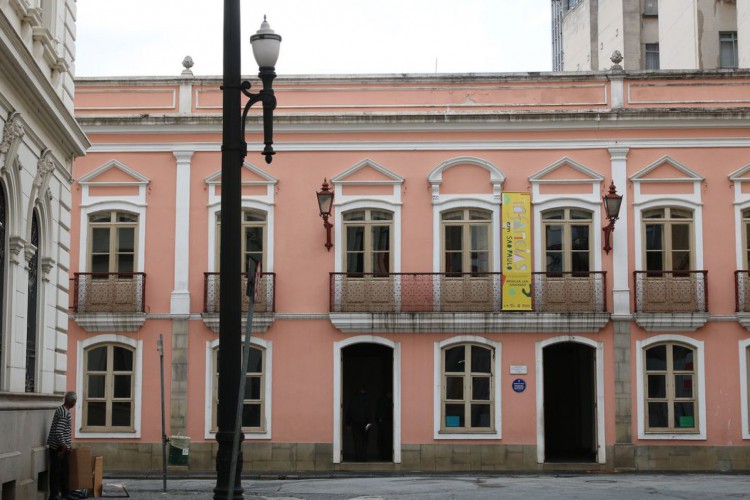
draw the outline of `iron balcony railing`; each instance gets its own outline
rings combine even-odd
[[[736,306],[735,308],[736,312],[750,312],[750,271],[746,270],[737,270],[735,273],[735,294]]]
[[[502,312],[502,273],[330,273],[330,312],[404,313],[455,312]],[[595,313],[606,312],[606,272],[589,272],[585,273],[532,273],[532,309],[537,312],[574,313]]]
[[[275,273],[262,273],[257,287],[258,291],[258,296],[257,301],[254,305],[254,312],[259,313],[270,313],[275,311]],[[204,273],[204,313],[220,313],[220,273],[207,273]],[[249,298],[245,293],[247,286],[247,273],[242,273],[242,311],[247,312],[249,308]]]
[[[635,312],[646,313],[685,313],[708,312],[707,270],[689,270],[687,271],[634,271]]]
[[[74,273],[74,312],[79,313],[97,313],[101,312],[120,313],[144,313],[146,274],[138,272],[120,273],[97,273]]]

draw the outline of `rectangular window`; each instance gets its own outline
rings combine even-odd
[[[720,50],[720,69],[734,69],[738,68],[738,40],[736,31],[729,32],[719,32]]]
[[[572,272],[577,273],[588,273],[591,269],[592,253],[590,249],[592,216],[591,212],[571,208],[548,210],[542,213],[546,267],[545,272],[552,273]]]
[[[242,431],[250,433],[264,433],[266,428],[265,407],[265,373],[264,369],[265,363],[265,350],[255,346],[251,346],[248,367],[246,374],[245,391],[242,412]],[[214,433],[218,430],[217,416],[218,400],[219,366],[219,350],[217,346],[213,351],[213,362],[214,366],[213,375],[212,422],[211,428]]]
[[[644,0],[644,7],[643,16],[658,16],[658,0]]]
[[[494,352],[491,348],[472,344],[462,344],[444,349],[442,353],[442,405],[441,432],[494,432],[493,360]]]
[[[385,211],[368,209],[343,213],[345,260],[344,264],[347,273],[387,275],[391,268],[391,244],[393,213]]]
[[[698,403],[697,398],[695,358],[695,350],[688,346],[672,343],[667,343],[648,348],[644,352],[645,360],[646,432],[695,432],[699,428],[696,420]]]
[[[646,43],[645,46],[645,69],[650,70],[656,70],[660,69],[659,47],[659,43]]]

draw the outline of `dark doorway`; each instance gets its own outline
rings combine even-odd
[[[350,346],[342,349],[342,418],[342,449],[343,461],[384,461],[389,462],[393,460],[393,351],[390,347],[369,343],[363,343]],[[365,429],[367,423],[373,424]]]
[[[544,384],[545,462],[595,462],[597,457],[596,426],[595,349],[579,343],[567,342],[545,347],[543,351]]]

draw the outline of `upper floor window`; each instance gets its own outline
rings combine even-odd
[[[738,68],[738,39],[736,30],[729,32],[719,32],[720,50],[720,68],[725,69],[734,69]]]
[[[265,262],[266,235],[267,229],[267,217],[265,213],[252,210],[243,210],[242,214],[241,231],[241,235],[242,273],[247,272],[247,264],[250,257],[261,262]],[[216,266],[217,272],[220,268],[221,214],[217,213],[217,235]]]
[[[83,431],[109,431],[132,432],[134,428],[134,378],[134,349],[125,344],[114,344],[94,345],[84,350],[83,397],[82,405],[83,411]]]
[[[265,406],[267,398],[266,393],[266,373],[264,369],[266,362],[265,356],[266,350],[253,344],[250,349],[250,354],[245,385],[245,393],[242,410],[242,428],[243,432],[260,433],[266,432],[266,413]],[[213,349],[213,354],[212,407],[211,431],[216,432],[218,428],[217,416],[218,400],[219,366],[220,361],[218,346]]]
[[[138,215],[123,211],[114,210],[92,213],[89,217],[89,268],[92,273],[133,273],[136,269],[137,241]]]
[[[659,43],[645,43],[645,69],[650,70],[655,70],[660,69],[660,64]]]
[[[387,211],[366,209],[346,212],[342,215],[344,229],[345,267],[347,273],[377,273],[388,274],[391,269],[391,244],[393,221],[393,214]]]
[[[655,209],[645,210],[642,215],[645,246],[646,271],[686,271],[691,269],[693,258],[692,242],[693,236],[693,212],[687,209],[666,207]]]
[[[485,273],[490,272],[490,262],[491,250],[490,245],[491,215],[489,211],[471,208],[460,209],[447,211],[441,214],[443,261],[443,272],[448,273]]]
[[[561,208],[546,211],[542,213],[543,232],[546,266],[545,270],[549,273],[572,272],[590,272],[593,252],[591,252],[591,243],[592,213],[588,211],[574,208]]]
[[[644,7],[643,16],[658,16],[658,0],[644,0]]]
[[[494,431],[495,411],[493,365],[494,350],[490,347],[468,343],[444,347],[442,351],[442,375],[441,432],[461,432]]]
[[[646,432],[694,432],[698,431],[697,414],[698,400],[696,384],[697,373],[695,364],[696,349],[690,346],[673,342],[667,342],[644,349],[645,365],[645,410]]]
[[[750,265],[750,209],[747,209],[742,212],[742,221],[743,259],[744,269],[748,270]]]

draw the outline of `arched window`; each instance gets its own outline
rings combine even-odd
[[[494,349],[488,346],[471,343],[449,345],[443,348],[441,354],[442,389],[441,420],[440,431],[448,433],[494,431],[495,412],[494,389]]]
[[[129,212],[114,210],[107,210],[89,215],[89,271],[95,273],[132,273],[137,269],[136,262],[137,251],[138,215]]]
[[[84,372],[83,373],[82,430],[86,432],[107,431],[134,432],[134,417],[135,349],[125,344],[110,343],[92,345],[83,351]]]
[[[365,273],[388,274],[392,266],[392,255],[391,251],[393,227],[393,213],[384,210],[366,209],[345,212],[342,216],[345,255],[344,256],[344,266],[347,273]]]
[[[38,336],[37,327],[38,322],[37,318],[39,295],[39,248],[40,244],[39,231],[38,215],[36,210],[34,210],[31,223],[31,243],[35,249],[33,255],[29,261],[28,268],[27,311],[26,365],[25,388],[25,392],[35,392],[37,388],[36,380],[37,362],[37,340]]]
[[[691,269],[694,260],[693,251],[693,212],[687,209],[670,207],[644,210],[642,216],[645,246],[644,250],[647,271],[687,271]]]
[[[441,225],[443,256],[443,272],[450,274],[469,273],[485,273],[490,272],[491,240],[490,236],[492,215],[489,211],[472,208],[445,211],[441,215]]]
[[[593,254],[591,250],[592,236],[592,223],[593,217],[591,211],[573,208],[560,208],[542,212],[542,217],[546,272],[550,273],[573,272],[587,272],[591,270]]]
[[[674,342],[666,342],[647,347],[643,352],[645,367],[645,431],[663,433],[698,432],[698,406],[696,358],[696,349],[691,346]]]

